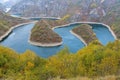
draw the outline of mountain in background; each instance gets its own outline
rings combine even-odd
[[[0,4],[0,11],[4,12],[6,10],[5,6],[1,3]]]
[[[5,8],[10,8],[14,5],[20,1],[21,0],[9,0],[3,3],[4,5],[5,6],[7,7]]]
[[[62,17],[68,14],[71,15],[71,19],[73,22],[76,21],[81,21],[79,20],[86,21],[99,21],[102,17],[106,16],[107,13],[109,8],[110,7],[114,4],[115,4],[117,0],[110,0],[112,1],[106,0],[22,0],[20,1],[16,4],[13,6],[12,7],[10,11],[8,12],[11,14],[21,14],[21,16],[28,17]]]
[[[71,22],[88,21],[97,22],[101,22],[106,24],[110,26],[114,31],[118,38],[120,38],[119,34],[120,34],[119,22],[120,18],[120,0],[21,0],[21,1],[14,5],[9,12],[11,14],[21,14],[21,16],[26,17],[62,17],[68,15],[70,15],[69,21]]]

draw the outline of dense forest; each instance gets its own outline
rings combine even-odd
[[[55,80],[53,79],[57,80],[57,76],[58,77],[61,79],[66,79],[75,77],[79,77],[79,79],[78,80],[82,78],[80,77],[87,77],[92,79],[92,80],[96,78],[112,75],[117,76],[110,80],[118,80],[120,79],[119,74],[120,76],[120,41],[118,40],[112,43],[111,42],[105,46],[101,45],[98,41],[95,41],[91,43],[86,47],[74,54],[69,52],[68,48],[65,48],[59,52],[57,54],[46,59],[42,58],[39,56],[38,56],[33,52],[28,50],[25,52],[21,54],[19,54],[16,52],[8,48],[1,46],[0,47],[0,79],[11,80]]]

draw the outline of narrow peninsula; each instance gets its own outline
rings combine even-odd
[[[18,26],[15,25],[26,23],[30,21],[28,20],[26,20],[19,18],[12,17],[9,15],[0,11],[0,41],[3,40],[7,35],[8,37],[8,35],[12,30],[13,29]]]
[[[29,42],[34,45],[38,46],[47,47],[58,46],[62,44],[62,38],[56,33],[51,29],[51,25],[49,24],[48,23],[48,22],[44,20],[39,20],[41,21],[37,22],[33,29],[32,28]]]
[[[92,29],[92,26],[91,26],[87,24],[81,24],[81,25],[76,27],[71,30],[71,31],[73,34],[74,35],[78,37],[78,38],[82,38],[80,39],[84,42],[83,43],[87,45],[88,44],[95,40],[98,40],[95,34]]]

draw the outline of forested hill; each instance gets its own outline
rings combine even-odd
[[[48,58],[49,59],[43,59],[40,57],[36,56],[36,54],[31,51],[27,51],[22,54],[19,54],[12,50],[5,47],[0,46],[0,79],[11,80],[18,80],[16,79],[23,80],[58,80],[63,79],[63,80],[75,77],[79,77],[78,79],[76,78],[72,80],[99,80],[99,79],[104,80],[118,80],[120,79],[119,75],[120,75],[120,52],[120,41],[116,41],[113,43],[109,43],[108,45],[104,46],[102,46],[98,41],[94,41],[96,42],[93,42],[86,47],[79,51],[75,54],[70,54],[69,50],[66,48],[62,50],[57,54]],[[100,77],[104,77],[102,76],[108,76],[108,78],[106,77],[105,79]],[[114,76],[113,79],[112,77],[107,75],[114,75]],[[57,79],[57,78],[58,76],[60,79]],[[83,78],[80,77],[85,77],[85,79]],[[88,77],[90,78],[92,79],[88,79]],[[56,78],[56,79],[52,79],[55,78]],[[97,77],[98,79],[96,79]],[[73,79],[70,79],[71,80]]]
[[[9,15],[0,11],[0,37],[6,33],[10,28],[16,25],[27,22],[29,21],[18,18],[12,17]]]
[[[102,17],[103,18],[108,12],[109,14],[109,9],[111,9],[111,8],[114,4],[118,3],[119,0],[109,0],[111,1],[107,0],[19,0],[21,1],[16,4],[17,5],[12,6],[12,7],[9,13],[12,14],[21,14],[22,16],[29,17],[62,17],[66,15],[66,14],[70,14],[72,18],[71,17],[72,21],[100,21]]]

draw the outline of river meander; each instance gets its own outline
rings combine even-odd
[[[77,25],[79,24],[70,25],[65,27],[63,27],[54,29],[55,32],[59,34],[62,38],[63,40],[63,44],[61,46],[51,47],[40,47],[32,45],[28,42],[30,36],[30,32],[33,27],[34,27],[34,23],[32,23],[30,24],[24,25],[13,30],[11,34],[5,39],[0,43],[1,45],[11,48],[19,53],[22,53],[26,51],[27,50],[31,50],[35,52],[36,52],[36,54],[42,57],[46,58],[55,54],[65,47],[68,47],[72,54],[73,53],[74,53],[80,49],[84,47],[84,45],[81,40],[80,40],[76,37],[70,33],[70,30]],[[105,27],[105,26],[98,24],[92,24],[93,28],[93,30],[96,34],[97,38],[99,39],[101,43],[105,45],[109,42],[111,41],[112,43],[115,39],[114,38],[108,29],[108,28]]]

